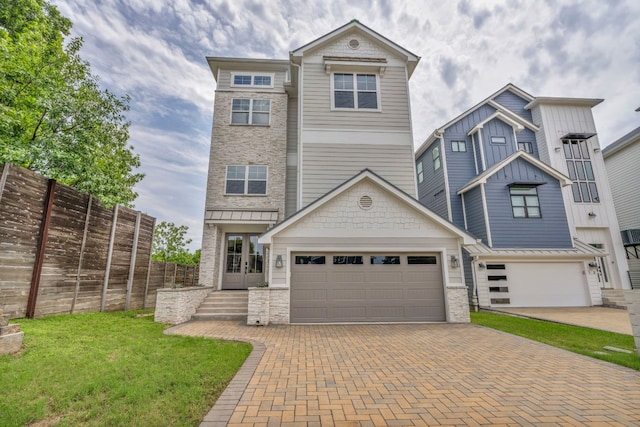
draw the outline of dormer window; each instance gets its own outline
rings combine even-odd
[[[332,107],[336,109],[375,110],[379,110],[379,103],[378,78],[377,74],[343,73],[333,73],[332,76]]]
[[[269,88],[273,88],[274,74],[265,74],[243,73],[232,73],[231,78],[231,87],[254,87]]]

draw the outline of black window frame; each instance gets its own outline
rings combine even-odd
[[[509,189],[510,200],[513,218],[520,219],[537,219],[542,218],[542,210],[540,204],[539,195],[536,186],[510,186]],[[524,215],[515,213],[517,209],[523,209]],[[514,204],[514,201],[521,198],[523,204]],[[533,194],[522,193],[518,194],[517,191],[526,191],[533,192]],[[534,199],[536,203],[532,203]],[[537,214],[535,213],[537,209]]]

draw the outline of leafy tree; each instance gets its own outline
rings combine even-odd
[[[56,7],[44,0],[0,0],[0,163],[9,162],[35,171],[98,197],[107,207],[119,203],[130,206],[137,196],[132,187],[145,176],[134,171],[140,164],[139,156],[133,153],[133,147],[127,145],[129,124],[125,116],[129,103],[128,96],[120,97],[100,88],[98,77],[92,74],[89,63],[81,59],[79,52],[82,45],[82,38],[71,38],[65,45],[65,38],[70,34],[71,22],[60,14]]]
[[[195,253],[190,253],[185,247],[191,243],[192,239],[186,239],[185,236],[188,231],[188,227],[184,225],[177,226],[172,222],[163,221],[156,226],[154,232],[152,254],[152,259],[158,261],[171,262],[186,265],[195,265],[200,263],[200,249],[196,250]]]

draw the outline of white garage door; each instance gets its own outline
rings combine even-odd
[[[442,275],[439,254],[376,254],[298,253],[291,256],[291,323],[381,322],[446,321]]]
[[[531,307],[547,307],[551,306],[562,307],[589,306],[590,304],[582,263],[487,263],[487,280],[492,306]]]

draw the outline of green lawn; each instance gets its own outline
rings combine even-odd
[[[39,422],[38,426],[197,426],[251,352],[251,344],[200,338],[162,335],[166,325],[155,323],[152,316],[137,317],[138,312],[117,312],[54,316],[37,320],[22,319],[18,321],[25,333],[22,351],[15,355],[0,356],[0,426],[21,426]]]
[[[488,327],[548,344],[552,346],[635,369],[640,371],[640,358],[635,351],[634,340],[632,336],[583,327],[574,326],[507,315],[484,312],[471,313],[472,323]],[[609,346],[632,351],[632,354],[621,353],[605,350],[604,346]]]

